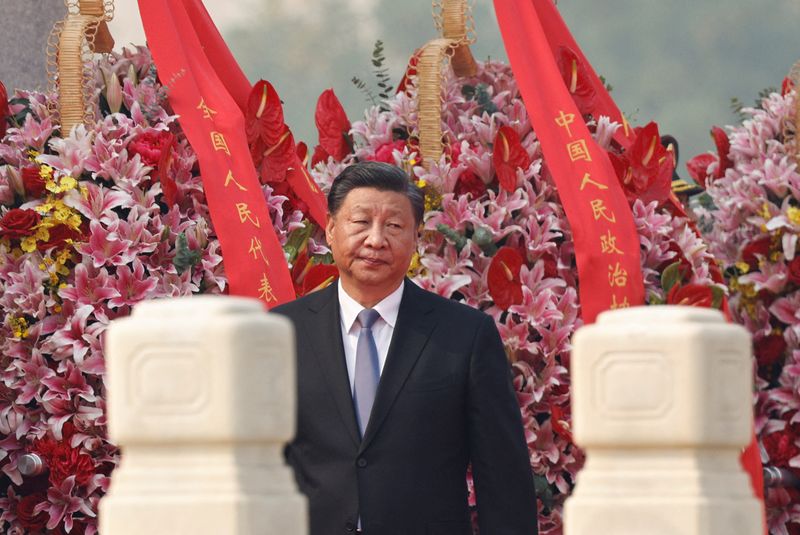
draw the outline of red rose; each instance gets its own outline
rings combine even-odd
[[[789,273],[788,275],[789,281],[796,284],[800,284],[800,256],[796,257],[789,263],[788,268]]]
[[[67,437],[58,442],[49,437],[35,442],[34,451],[41,456],[49,470],[49,480],[52,485],[58,487],[68,476],[75,476],[77,485],[84,485],[88,483],[95,473],[94,461],[90,456],[69,445]]]
[[[44,529],[49,519],[49,516],[46,511],[42,511],[37,514],[33,512],[36,505],[47,500],[45,493],[37,493],[31,495],[25,496],[18,502],[16,511],[18,520],[23,528],[31,532],[39,531]]]
[[[769,464],[775,466],[780,467],[789,468],[789,461],[800,453],[800,449],[795,442],[795,436],[791,429],[787,426],[784,430],[771,433],[763,437],[762,441],[765,449],[769,457]]]
[[[771,244],[771,237],[763,237],[752,241],[747,244],[742,251],[742,258],[750,267],[750,269],[757,269],[758,265],[758,255],[765,258],[769,255]]]
[[[24,237],[33,235],[35,231],[34,228],[39,224],[41,217],[38,213],[30,209],[23,209],[15,208],[8,211],[0,220],[0,236],[4,236],[13,239],[18,239]]]
[[[53,247],[57,247],[59,248],[65,245],[68,240],[78,241],[82,240],[83,236],[80,232],[73,229],[65,225],[58,225],[49,229],[48,228],[49,237],[46,241],[38,242],[36,246],[39,251],[45,251]]]
[[[172,144],[174,137],[169,131],[149,131],[135,137],[130,142],[128,146],[128,151],[131,157],[138,154],[145,165],[152,167],[157,167],[161,158],[163,149],[168,147]]]
[[[460,175],[454,187],[454,194],[460,197],[468,194],[472,194],[472,199],[480,198],[487,190],[486,186],[483,181],[479,178],[471,171],[467,170]]]
[[[712,307],[713,299],[713,294],[710,287],[694,283],[683,286],[677,283],[670,289],[667,297],[667,304],[687,306]]]
[[[766,336],[755,342],[754,347],[755,356],[759,366],[766,366],[774,364],[782,360],[787,346],[784,336],[775,334]]]
[[[38,198],[42,196],[45,190],[46,181],[40,176],[40,168],[37,166],[29,166],[22,168],[21,173],[24,188],[29,197]]]
[[[386,143],[377,148],[374,155],[367,157],[366,159],[385,163],[394,164],[395,160],[393,154],[395,150],[402,152],[406,144],[405,141],[399,140]]]

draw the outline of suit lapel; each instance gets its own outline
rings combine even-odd
[[[433,307],[429,296],[412,282],[406,278],[404,291],[396,323],[387,357],[379,383],[367,428],[361,443],[360,452],[364,451],[375,436],[390,410],[405,381],[428,341],[435,324],[432,313]]]
[[[348,432],[356,445],[360,443],[360,436],[355,415],[341,332],[339,303],[338,298],[338,284],[332,284],[327,288],[320,291],[320,299],[314,301],[309,307],[313,314],[307,332],[311,334],[311,343],[320,366],[339,413]],[[313,336],[317,332],[320,336]]]

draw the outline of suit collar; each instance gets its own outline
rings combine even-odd
[[[343,423],[356,447],[361,441],[354,410],[341,333],[340,322],[340,311],[336,284],[331,284],[326,288],[311,295],[308,299],[308,308],[312,313],[308,333],[319,333],[319,336],[312,335],[310,340],[316,357]]]

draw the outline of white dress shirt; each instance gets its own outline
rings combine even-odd
[[[338,289],[342,336],[349,380],[352,394],[354,383],[355,364],[358,338],[361,328],[357,320],[357,315],[365,308],[347,294],[339,280]],[[378,312],[380,316],[372,326],[372,330],[378,353],[380,374],[383,370],[396,323],[404,285],[402,281],[398,288],[378,303],[372,308]]]

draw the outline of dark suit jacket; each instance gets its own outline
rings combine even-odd
[[[344,355],[336,284],[273,310],[290,318],[296,327],[299,402],[296,437],[286,448],[287,460],[294,469],[298,485],[309,500],[311,535],[348,535],[354,531],[359,514],[365,535],[470,535],[465,473],[472,462],[481,535],[536,535],[537,511],[533,480],[518,407],[512,388],[510,370],[494,321],[484,313],[426,291],[406,280],[396,325],[363,441],[359,436]]]

